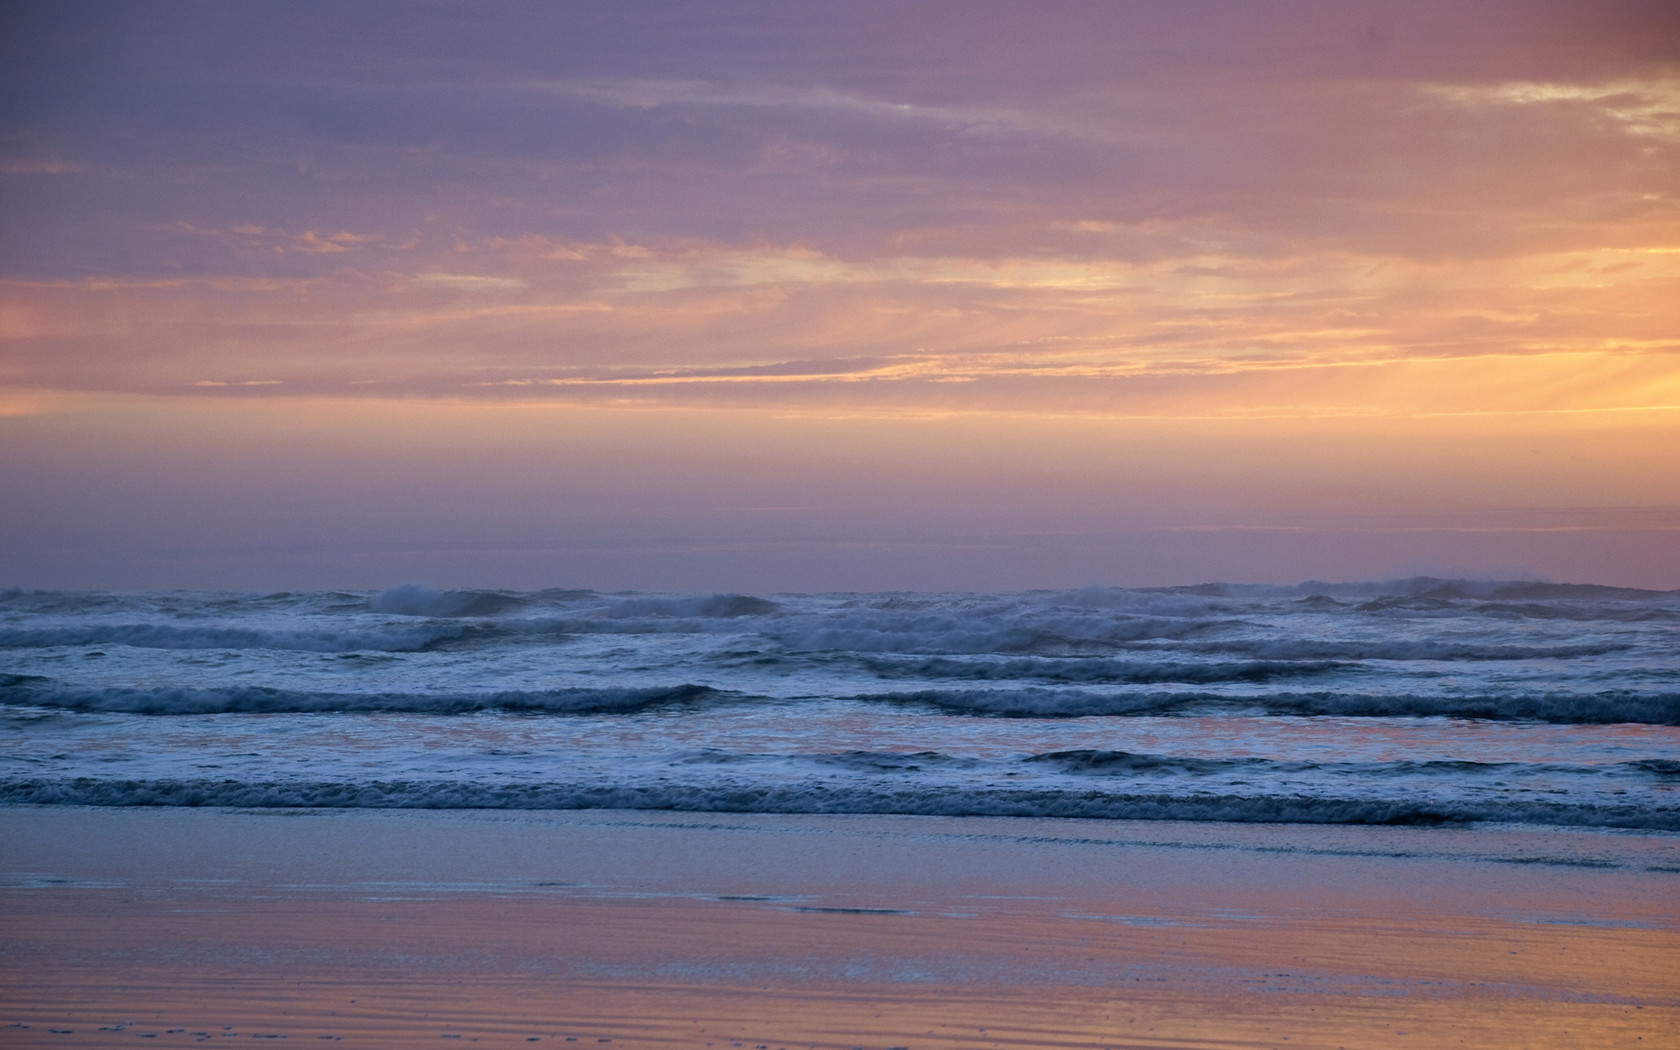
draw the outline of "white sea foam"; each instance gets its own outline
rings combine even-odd
[[[622,809],[752,813],[835,813],[1330,824],[1422,825],[1479,822],[1528,823],[1680,832],[1680,810],[1543,801],[1485,802],[1359,797],[1312,797],[1200,792],[1189,794],[1009,789],[932,793],[914,788],[896,790],[822,784],[773,785],[719,781],[702,784],[485,784],[456,781],[245,782],[205,779],[153,780],[0,780],[0,804],[62,804],[104,806],[185,806],[373,808]]]

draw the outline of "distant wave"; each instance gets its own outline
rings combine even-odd
[[[993,611],[965,609],[883,613],[871,611],[841,610],[822,617],[804,617],[763,627],[761,632],[791,651],[843,651],[866,653],[975,654],[991,653],[1060,655],[1106,651],[1135,643],[1207,635],[1237,621],[1227,615],[1204,615],[1173,618],[1122,613],[1008,608]]]
[[[486,808],[536,810],[621,809],[751,813],[840,813],[1330,824],[1427,825],[1491,821],[1672,831],[1680,829],[1680,809],[1538,801],[1331,798],[1210,792],[1193,794],[993,788],[937,791],[810,783],[783,785],[718,783],[696,784],[493,784],[446,781],[308,781],[243,782],[207,779],[9,779],[0,780],[0,804],[58,804],[108,806],[193,806],[351,808]]]
[[[463,590],[441,591],[410,584],[392,588],[369,599],[368,606],[373,612],[436,618],[493,616],[525,607],[529,603],[526,597],[508,592]]]
[[[890,703],[928,705],[950,713],[1024,718],[1167,714],[1220,706],[1254,707],[1275,715],[1322,715],[1348,717],[1443,717],[1504,721],[1532,721],[1571,724],[1639,723],[1658,725],[1680,725],[1680,693],[1641,693],[1618,691],[1575,693],[1439,695],[1332,692],[1271,692],[1250,696],[1231,696],[1219,693],[1126,691],[1106,693],[1030,687],[1017,689],[925,689],[869,694],[856,699]]]
[[[1070,718],[1095,716],[1168,715],[1212,709],[1257,709],[1276,715],[1362,717],[1433,717],[1570,724],[1638,723],[1680,726],[1680,693],[1624,692],[1440,695],[1322,691],[1296,691],[1233,695],[1204,691],[1108,690],[1025,686],[1018,688],[927,688],[855,695],[855,701],[931,707],[948,714],[1017,718]],[[356,692],[297,690],[263,686],[146,686],[102,687],[66,685],[42,676],[0,674],[0,703],[77,711],[146,714],[394,712],[447,715],[484,711],[530,712],[560,715],[633,710],[666,704],[705,705],[746,702],[755,698],[698,682],[665,686],[409,692]],[[1170,683],[1170,675],[1142,680]]]
[[[1569,602],[1581,603],[1674,601],[1680,592],[1615,586],[1515,580],[1473,580],[1422,576],[1384,580],[1333,582],[1313,580],[1288,585],[1223,583],[1137,588],[1094,586],[1064,591],[979,592],[866,592],[849,595],[856,607],[915,609],[948,604],[954,600],[1048,600],[1059,604],[1180,615],[1221,599],[1324,599],[1328,607],[1386,602],[1403,607],[1407,601],[1524,603]],[[494,615],[499,609],[592,602],[622,605],[649,602],[654,615],[730,615],[774,612],[779,602],[737,594],[708,595],[641,593],[606,595],[590,590],[552,588],[535,591],[480,589],[441,590],[410,583],[371,593],[346,591],[254,593],[181,591],[63,591],[10,588],[0,589],[0,607],[61,614],[131,607],[135,602],[166,603],[172,600],[210,601],[224,605],[286,607],[326,601],[404,615],[435,616]],[[686,602],[701,602],[701,611],[684,610]]]
[[[0,626],[0,649],[103,646],[173,649],[420,652],[433,647],[491,645],[508,639],[560,641],[578,635],[688,633],[749,635],[785,654],[855,653],[894,656],[1093,657],[1163,647],[1191,656],[1225,653],[1258,661],[1501,661],[1559,659],[1615,653],[1630,643],[1614,634],[1571,640],[1565,627],[1531,640],[1499,624],[1546,620],[1613,623],[1680,622],[1680,593],[1579,585],[1420,580],[1274,587],[1223,584],[1153,589],[1092,588],[1053,592],[762,597],[735,593],[602,595],[592,591],[437,590],[408,584],[373,594],[334,592],[246,595],[182,592],[147,593],[0,591],[0,607],[10,621]],[[1466,615],[1487,621],[1488,629],[1469,633],[1390,627],[1392,619],[1419,626]],[[1042,671],[1021,663],[1013,669],[1045,678]]]
[[[764,598],[739,594],[713,594],[711,595],[678,597],[642,596],[615,600],[603,609],[604,615],[616,619],[638,617],[695,618],[732,618],[769,615],[782,609],[778,603]]]
[[[1215,776],[1250,771],[1327,774],[1375,779],[1438,776],[1457,778],[1484,776],[1514,777],[1538,774],[1553,776],[1672,776],[1659,761],[1642,760],[1592,766],[1532,765],[1514,761],[1484,762],[1465,760],[1337,761],[1282,760],[1260,757],[1213,758],[1139,753],[1101,749],[1078,749],[1030,755],[1020,761],[1030,764],[1050,766],[1063,773],[1082,776],[1111,777],[1163,775]]]
[[[816,768],[832,768],[864,773],[910,773],[930,770],[971,769],[983,764],[979,759],[954,756],[932,751],[924,751],[907,753],[860,750],[855,749],[831,754],[796,754],[741,753],[716,749],[705,749],[694,753],[677,756],[673,763],[683,766],[725,766],[774,764],[810,766]]]
[[[140,623],[92,624],[0,629],[0,648],[43,648],[63,646],[130,646],[138,648],[187,650],[194,649],[271,649],[334,653],[365,651],[414,652],[473,636],[475,628],[467,624],[426,622],[386,626],[363,625],[316,628],[270,628],[217,626],[212,624]]]
[[[1425,639],[1307,640],[1280,637],[1234,640],[1197,638],[1217,630],[1220,621],[1124,621],[1054,628],[1040,623],[972,623],[824,624],[814,615],[792,624],[761,627],[757,633],[773,648],[794,658],[823,653],[861,653],[870,668],[885,675],[985,679],[1029,678],[1099,682],[1254,680],[1350,669],[1365,660],[1498,661],[1566,659],[1625,651],[1623,642],[1520,644]],[[332,653],[365,652],[420,652],[440,647],[490,646],[506,640],[545,639],[555,642],[577,635],[683,632],[717,618],[757,615],[725,612],[654,618],[615,611],[612,617],[534,617],[496,620],[436,617],[390,623],[355,621],[317,627],[231,626],[200,622],[58,624],[38,627],[0,627],[0,649],[107,646],[178,650],[278,650]],[[1226,652],[1253,658],[1242,664],[1102,659],[1102,654],[1132,643],[1180,640],[1173,652],[1192,657]],[[993,662],[948,659],[965,656],[1002,656]]]
[[[1331,582],[1312,580],[1293,585],[1239,584],[1218,583],[1146,589],[1152,591],[1226,597],[1307,597],[1316,596],[1373,599],[1388,597],[1452,600],[1468,599],[1505,601],[1514,600],[1642,600],[1677,596],[1680,592],[1591,584],[1558,583],[1528,580],[1479,580],[1418,576],[1375,581]]]
[[[1356,670],[1356,663],[1317,660],[1205,661],[1092,658],[1043,658],[1021,657],[1000,660],[930,657],[918,659],[867,659],[864,665],[882,677],[893,678],[1005,681],[1036,680],[1073,683],[1118,684],[1260,682]]]
[[[1105,749],[1076,749],[1038,753],[1016,758],[989,761],[927,750],[907,753],[852,750],[830,754],[737,753],[712,749],[675,758],[677,765],[749,766],[774,764],[787,768],[814,770],[836,768],[859,773],[889,775],[977,770],[1014,776],[1012,768],[1024,765],[1034,773],[1097,778],[1145,780],[1164,777],[1208,778],[1257,772],[1359,777],[1370,781],[1440,777],[1462,782],[1465,777],[1497,776],[1508,779],[1532,776],[1601,778],[1606,776],[1664,780],[1680,774],[1680,762],[1641,760],[1581,766],[1553,764],[1534,765],[1515,761],[1486,762],[1456,759],[1379,761],[1285,760],[1257,756],[1213,757],[1142,753]]]
[[[573,688],[472,693],[347,693],[296,691],[267,687],[230,687],[208,688],[159,687],[97,688],[62,686],[40,677],[0,675],[0,703],[75,711],[161,715],[190,715],[224,713],[345,713],[392,712],[451,715],[485,711],[573,714],[632,711],[663,705],[715,702],[729,695],[703,685],[686,684],[664,687]]]
[[[1445,639],[1408,639],[1312,640],[1289,638],[1271,638],[1241,642],[1211,642],[1196,647],[1205,651],[1236,652],[1268,660],[1311,661],[1506,661],[1571,659],[1626,651],[1630,646],[1624,642],[1602,642],[1571,644],[1521,644],[1476,642]]]
[[[597,597],[593,592],[539,592],[531,596],[514,592],[465,590],[441,591],[410,584],[391,588],[368,599],[368,606],[373,612],[430,618],[491,617],[524,609],[556,597],[568,602]],[[608,599],[598,610],[603,617],[614,619],[641,617],[683,618],[730,618],[769,614],[779,610],[779,604],[764,598],[738,594],[716,594],[691,596],[640,595]]]

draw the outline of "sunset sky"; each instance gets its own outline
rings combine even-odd
[[[987,589],[1471,575],[1680,588],[1680,6],[1669,2],[935,3],[284,3],[10,3],[0,18],[0,586],[272,589],[395,585],[736,590]]]

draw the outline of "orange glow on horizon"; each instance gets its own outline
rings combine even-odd
[[[362,508],[357,543],[434,528],[470,548],[477,512],[509,523],[505,546],[649,528],[677,547],[689,531],[765,542],[964,542],[976,523],[1015,536],[1266,530],[1348,538],[1338,571],[1367,575],[1420,564],[1489,572],[1505,553],[1452,540],[1485,529],[1603,536],[1598,548],[1535,549],[1512,559],[1522,571],[1680,583],[1680,547],[1649,542],[1680,510],[1680,74],[1672,16],[1637,2],[1523,12],[1425,1],[1387,15],[1282,2],[1234,11],[1103,3],[1024,21],[869,3],[789,20],[709,13],[698,36],[665,19],[573,6],[412,23],[407,37],[285,22],[246,8],[220,27],[47,13],[0,75],[19,106],[1,121],[0,480],[26,495],[0,524],[21,577],[83,556],[52,553],[66,519],[90,523],[77,551],[120,548],[135,505],[99,501],[140,476],[218,524],[193,543],[228,543],[296,514],[292,548],[316,550],[317,513],[359,487],[391,501]],[[1311,569],[1315,549],[1208,547],[1208,571],[1269,578]],[[1009,580],[1079,576],[1084,554],[1065,552],[1011,569]],[[87,33],[121,49],[123,61],[90,62],[69,44]],[[1440,550],[1358,539],[1434,528]],[[239,455],[274,472],[275,490],[242,489]],[[1116,573],[1157,562],[1106,539]],[[743,507],[817,507],[771,520]],[[1186,546],[1175,565],[1198,576],[1205,565]],[[162,524],[146,548],[176,559]],[[713,578],[699,554],[681,571]]]

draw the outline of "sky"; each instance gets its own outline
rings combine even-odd
[[[102,3],[21,1],[0,13],[0,587],[275,589],[398,585],[718,591],[949,590],[1470,576],[1680,588],[1680,6],[1665,2],[960,2]]]

